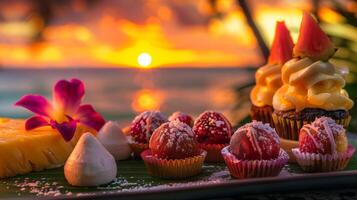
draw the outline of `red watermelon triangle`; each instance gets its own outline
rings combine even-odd
[[[282,65],[287,61],[291,59],[292,57],[293,48],[294,46],[292,38],[289,31],[286,26],[283,20],[279,22],[277,22],[275,33],[275,35],[271,49],[269,58],[268,62],[272,64],[276,63]]]
[[[335,52],[335,47],[327,35],[325,34],[316,21],[310,14],[304,13],[301,24],[300,29],[299,37],[297,42],[294,48],[294,56],[303,58],[304,57],[308,57],[314,60],[322,60],[327,61]]]

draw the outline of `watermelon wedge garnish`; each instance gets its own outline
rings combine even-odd
[[[275,34],[268,61],[268,63],[273,64],[278,64],[283,65],[284,63],[292,58],[293,49],[294,45],[291,35],[284,22],[285,21],[278,21],[276,25],[276,27]]]
[[[295,57],[299,57],[301,58],[308,57],[313,60],[321,60],[326,61],[333,56],[336,50],[335,46],[330,39],[323,31],[320,27],[317,22],[310,14],[305,12],[302,19],[298,40],[294,48],[293,53]]]

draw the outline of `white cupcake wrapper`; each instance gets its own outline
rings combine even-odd
[[[299,148],[296,148],[292,149],[292,152],[296,158],[297,161],[301,168],[306,172],[322,172],[337,171],[342,170],[346,168],[356,149],[351,145],[349,145],[347,151],[342,153],[326,154],[327,155],[312,153],[306,153],[300,152]]]
[[[278,176],[282,169],[288,161],[289,157],[287,153],[282,149],[280,149],[279,155],[277,159],[271,160],[240,160],[236,158],[236,156],[229,152],[229,146],[226,147],[221,150],[223,157],[230,172],[233,177],[238,178],[243,178],[266,177]]]

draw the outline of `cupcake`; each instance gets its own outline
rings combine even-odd
[[[298,163],[303,170],[307,172],[322,172],[343,170],[345,168],[352,157],[355,151],[355,149],[352,145],[348,145],[348,141],[346,136],[346,132],[342,125],[337,124],[334,120],[328,117],[322,117],[316,119],[313,123],[304,125],[300,131],[299,140],[299,147],[291,150],[295,156]]]
[[[192,130],[188,125],[177,120],[164,123],[154,131],[149,143],[149,149],[141,153],[141,156],[147,168],[148,172],[151,176],[163,178],[176,179],[185,178],[199,174],[202,170],[202,166],[206,155],[206,152],[200,149]]]
[[[159,127],[162,124],[168,121],[167,119],[161,112],[157,111],[145,111],[137,116],[132,122],[129,129],[130,143],[131,148],[134,153],[135,156],[140,156],[140,153],[144,150],[148,148],[148,144],[151,136],[155,129]]]
[[[302,20],[298,41],[293,50],[294,58],[285,63],[282,69],[282,78],[283,84],[276,92],[273,97],[273,109],[274,107],[273,117],[274,125],[279,135],[283,138],[297,141],[299,137],[299,132],[303,125],[313,122],[317,117],[326,116],[334,119],[337,123],[343,125],[346,129],[351,119],[349,111],[353,107],[353,102],[343,88],[345,84],[345,77],[349,70],[339,68],[329,62],[329,58],[334,55],[335,49],[333,44],[310,14],[305,13]]]
[[[179,120],[181,122],[185,123],[191,127],[193,126],[194,122],[193,118],[189,115],[185,113],[178,111],[173,113],[171,114],[173,115],[169,116],[168,120],[170,121]]]
[[[230,138],[232,134],[232,127],[230,123],[223,114],[217,112],[211,111],[206,111],[200,115],[194,122],[193,131],[198,142],[201,148],[207,151],[207,156],[205,162],[222,162],[224,161],[222,157],[221,152],[222,148],[228,145]]]
[[[279,137],[275,131],[268,123],[264,124],[255,120],[239,128],[233,135],[230,141],[230,145],[222,149],[222,154],[226,164],[232,176],[236,178],[243,178],[264,177],[277,176],[287,162],[289,158],[288,154],[284,150],[280,148]]]
[[[253,120],[261,121],[264,123],[268,123],[273,126],[272,116],[273,110],[272,102],[273,96],[277,89],[282,85],[281,76],[281,68],[285,62],[292,58],[292,53],[294,44],[289,32],[289,31],[286,27],[284,22],[277,22],[275,33],[275,37],[272,46],[267,64],[263,66],[258,69],[255,75],[256,84],[252,90],[250,94],[250,98],[252,103],[251,112],[251,116]]]

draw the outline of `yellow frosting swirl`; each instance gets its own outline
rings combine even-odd
[[[353,102],[348,96],[347,92],[343,88],[345,85],[345,79],[346,71],[338,68],[329,62],[317,61],[313,61],[308,57],[300,59],[295,58],[287,62],[282,68],[282,76],[283,86],[277,90],[273,98],[273,105],[274,109],[284,111],[294,109],[297,111],[301,111],[305,108],[320,108],[326,110],[336,110],[341,109],[348,110],[352,108]]]
[[[276,90],[282,85],[281,76],[281,65],[277,64],[268,64],[264,66],[259,68],[255,74],[256,84],[252,91],[251,90],[250,96],[252,103],[256,106],[264,106],[268,105],[272,106],[272,102],[273,96]]]

